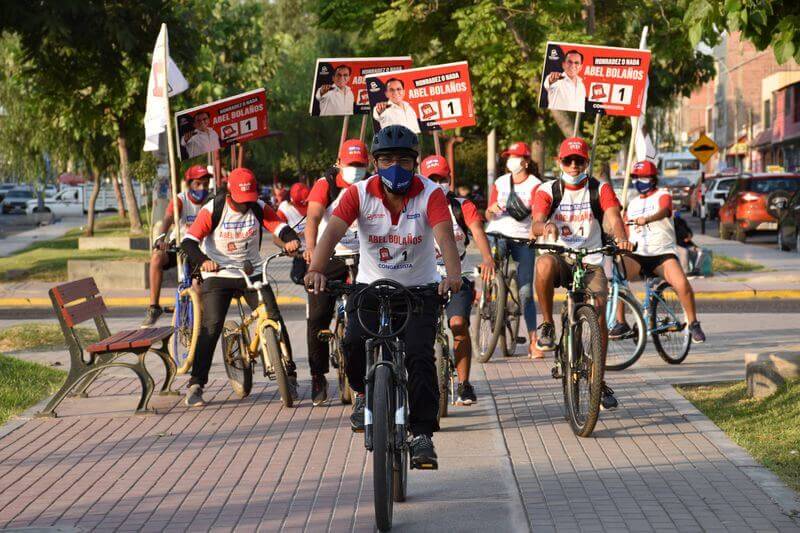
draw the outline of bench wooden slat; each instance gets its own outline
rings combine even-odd
[[[166,327],[152,328],[150,329],[147,336],[131,342],[131,348],[140,348],[149,346],[160,340],[167,338],[172,334],[173,330],[172,326],[164,326]]]
[[[84,349],[89,352],[101,352],[108,351],[108,347],[112,344],[120,341],[128,337],[131,332],[130,330],[126,331],[122,331],[118,332],[107,338],[99,340],[98,342],[89,345]]]
[[[69,327],[74,327],[79,324],[88,320],[104,314],[108,311],[103,301],[102,297],[95,297],[83,302],[67,307],[62,307],[62,313],[66,322]]]
[[[93,278],[85,278],[83,279],[74,281],[59,285],[51,289],[60,305],[64,306],[74,301],[91,297],[99,294],[99,290]]]
[[[147,338],[147,331],[141,329],[139,330],[132,330],[128,331],[129,334],[123,339],[113,343],[109,344],[109,350],[114,351],[124,350],[132,348],[134,342],[143,339]]]

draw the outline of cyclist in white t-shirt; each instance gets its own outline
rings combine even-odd
[[[626,210],[625,219],[636,224],[628,227],[630,241],[638,245],[635,253],[623,258],[628,279],[632,280],[641,277],[660,277],[666,280],[675,290],[687,316],[692,341],[696,343],[705,342],[705,335],[697,319],[694,292],[677,258],[675,230],[672,220],[672,197],[668,190],[658,188],[657,167],[650,161],[636,162],[632,170],[633,183],[639,195],[631,199]],[[624,318],[621,304],[618,310],[619,321],[609,333],[610,338],[619,337],[631,330]]]

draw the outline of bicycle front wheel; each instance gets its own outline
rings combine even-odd
[[[498,280],[498,273],[489,285],[483,285],[484,294],[482,303],[478,308],[478,314],[476,322],[477,331],[474,337],[476,345],[474,351],[479,362],[486,363],[493,355],[499,339],[503,332],[504,324],[502,318],[505,312],[506,288],[504,284]]]
[[[618,304],[622,306],[630,330],[616,339],[609,338],[606,359],[606,369],[616,371],[628,368],[640,358],[645,348],[646,342],[646,328],[641,308],[635,298],[627,292],[620,291],[618,295]],[[609,332],[618,322],[615,302],[610,300],[606,318]]]
[[[504,341],[501,345],[501,349],[504,357],[511,357],[515,354],[518,343],[519,335],[520,319],[522,312],[516,275],[516,271],[512,270],[509,275],[508,280],[508,289],[506,292],[506,301],[504,319]]]
[[[588,305],[580,305],[575,312],[576,323],[572,332],[572,363],[567,365],[566,401],[568,418],[574,433],[581,437],[588,437],[593,431],[599,414],[604,365],[604,361],[598,315],[594,308]]]
[[[227,376],[234,391],[240,398],[244,398],[249,395],[252,389],[253,379],[253,363],[248,360],[245,355],[248,348],[238,323],[234,321],[227,321],[224,326],[222,341],[223,360]]]
[[[434,347],[434,352],[439,394],[439,405],[437,417],[437,422],[442,418],[448,416],[449,395],[450,389],[449,385],[450,373],[448,354],[448,346],[441,338],[437,338]]]
[[[688,355],[691,343],[691,338],[685,312],[679,301],[677,293],[670,284],[663,280],[652,293],[649,303],[649,324],[652,341],[661,358],[669,364],[679,364],[685,360]]]
[[[285,407],[289,408],[293,406],[293,399],[290,392],[287,373],[284,363],[277,332],[273,327],[265,325],[261,327],[259,334],[261,354],[265,353],[273,372],[274,378],[278,387],[279,393],[282,401]]]
[[[377,528],[381,531],[389,531],[392,526],[394,477],[394,433],[393,429],[394,411],[393,407],[394,385],[391,370],[386,365],[379,365],[374,371],[374,387],[371,395],[372,399],[373,427],[373,470],[374,504],[375,516]]]
[[[199,335],[202,308],[199,295],[191,286],[180,292],[177,299],[172,321],[174,332],[168,344],[168,350],[177,367],[177,375],[183,375],[190,371],[193,363],[197,340]]]

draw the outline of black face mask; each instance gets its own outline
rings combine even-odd
[[[528,218],[531,214],[531,210],[519,197],[515,192],[513,176],[509,176],[510,184],[510,192],[506,204],[506,210],[511,217],[518,221],[522,221]]]

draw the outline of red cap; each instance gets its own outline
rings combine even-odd
[[[650,161],[644,161],[636,162],[633,166],[631,174],[632,176],[647,177],[656,176],[658,173],[656,166]]]
[[[289,192],[290,202],[296,206],[302,207],[306,206],[308,202],[308,198],[310,191],[309,187],[303,183],[298,182],[292,185]]]
[[[339,153],[340,166],[348,166],[354,163],[359,163],[366,166],[368,162],[368,151],[366,145],[361,141],[357,139],[350,139],[343,143]]]
[[[447,161],[443,156],[433,155],[426,158],[421,162],[420,171],[424,177],[429,178],[433,175],[448,177],[450,176],[450,169]]]
[[[531,154],[529,146],[524,142],[515,142],[506,150],[501,153],[501,157],[506,158],[510,156],[514,156],[530,158]]]
[[[210,174],[205,166],[199,165],[193,165],[186,170],[185,175],[185,181],[189,182],[196,179],[201,179],[206,177],[210,178]]]
[[[566,139],[561,143],[558,156],[560,160],[572,155],[578,155],[588,160],[589,156],[589,149],[587,144],[583,139],[576,137],[571,137]]]
[[[251,170],[239,167],[229,173],[228,180],[228,189],[233,200],[238,203],[256,202],[258,199],[258,188],[255,176]]]

